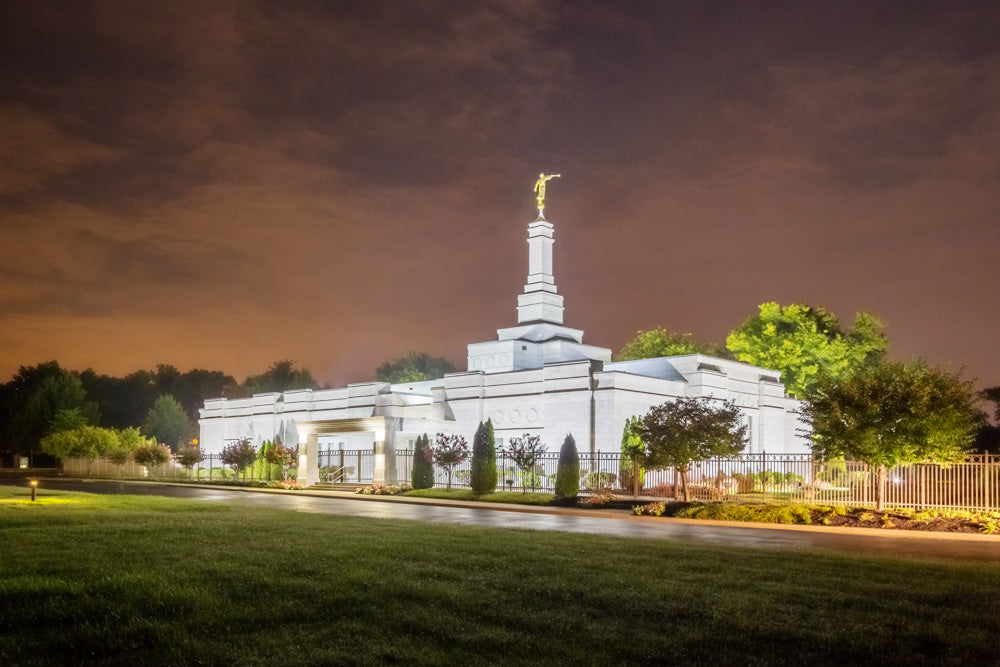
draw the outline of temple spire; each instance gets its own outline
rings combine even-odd
[[[553,272],[553,258],[554,228],[552,224],[543,218],[540,210],[539,218],[528,225],[529,266],[527,280],[524,289],[524,293],[518,296],[518,324],[542,322],[557,324],[563,324],[563,297],[557,293]]]

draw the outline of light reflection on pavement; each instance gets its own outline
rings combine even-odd
[[[230,489],[210,489],[180,485],[137,484],[117,482],[44,479],[40,487],[108,494],[158,495],[240,505],[283,509],[320,514],[332,514],[380,519],[396,519],[512,529],[565,531],[623,537],[637,537],[774,549],[821,549],[889,555],[930,556],[946,558],[1000,561],[1000,537],[974,541],[896,534],[877,535],[793,530],[755,526],[737,526],[684,523],[667,520],[636,519],[623,513],[620,518],[582,516],[570,513],[541,513],[533,511],[508,511],[487,506],[482,508],[453,507],[337,497],[253,492]],[[6,480],[0,483],[24,485],[21,480]]]

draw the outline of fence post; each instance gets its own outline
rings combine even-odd
[[[988,451],[984,450],[984,457],[985,499],[985,509],[988,511],[993,509],[992,498],[992,480],[991,457]]]
[[[760,475],[762,490],[762,499],[765,503],[767,500],[767,467],[766,450],[762,450],[761,455],[761,475]]]

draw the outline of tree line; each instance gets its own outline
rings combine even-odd
[[[135,444],[134,434],[122,435],[129,429],[138,429],[141,435],[176,451],[194,436],[199,410],[209,397],[239,398],[259,393],[318,387],[308,369],[296,367],[294,361],[282,360],[274,363],[262,373],[248,376],[240,383],[223,371],[199,369],[182,372],[172,365],[160,364],[153,370],[139,370],[122,377],[99,374],[91,369],[79,372],[65,369],[55,360],[21,368],[10,381],[0,385],[0,465],[14,466],[16,457],[27,456],[32,467],[54,466],[55,452],[79,448],[102,447],[117,451],[110,443],[116,436],[122,442]],[[46,436],[72,431],[74,435],[53,439],[48,456],[41,449],[41,442]],[[85,427],[103,429],[109,432],[80,431]]]
[[[1000,385],[975,392],[973,381],[917,358],[907,361],[893,361],[888,358],[889,342],[882,319],[871,313],[857,313],[851,325],[845,328],[835,314],[824,307],[798,303],[783,306],[769,301],[728,334],[724,344],[698,341],[689,334],[672,333],[662,328],[641,331],[614,356],[617,361],[698,353],[737,360],[781,372],[786,391],[805,402],[809,427],[829,435],[822,444],[825,455],[852,455],[836,449],[846,440],[883,441],[882,431],[860,432],[863,424],[882,420],[884,429],[906,422],[910,433],[928,442],[944,431],[946,422],[952,431],[961,431],[965,447],[1000,452],[1000,426],[991,424],[983,407],[992,403],[995,420],[1000,425]],[[905,445],[910,459],[918,455],[914,444]],[[933,444],[923,452],[933,459]],[[849,437],[843,429],[854,429]]]
[[[888,470],[898,465],[925,462],[948,463],[963,459],[972,449],[1000,451],[1000,387],[994,386],[976,393],[973,381],[919,358],[906,361],[890,361],[884,322],[870,313],[858,313],[851,327],[844,329],[835,315],[824,308],[798,304],[783,306],[769,301],[727,336],[725,345],[698,342],[689,335],[672,333],[660,328],[639,333],[615,355],[620,360],[698,353],[720,356],[779,371],[787,391],[803,400],[801,419],[812,450],[821,461],[849,458],[864,462],[878,471],[877,496],[881,506]],[[688,463],[743,450],[733,415],[722,415],[690,399],[658,407],[627,425],[622,443],[622,456],[638,456],[646,466],[669,465],[677,467],[683,481]],[[700,418],[726,437],[713,437],[710,426],[696,427]],[[993,403],[994,426],[981,405]]]

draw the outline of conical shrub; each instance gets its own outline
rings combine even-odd
[[[579,495],[580,473],[580,459],[573,436],[568,433],[560,450],[554,493],[557,498],[570,499],[575,498]]]
[[[475,496],[495,492],[498,479],[494,433],[491,419],[480,423],[474,436],[471,466],[471,476],[470,485]]]
[[[411,481],[413,489],[428,489],[433,487],[435,482],[434,473],[433,458],[428,435],[424,434],[423,436],[418,436],[415,445],[411,473]]]

